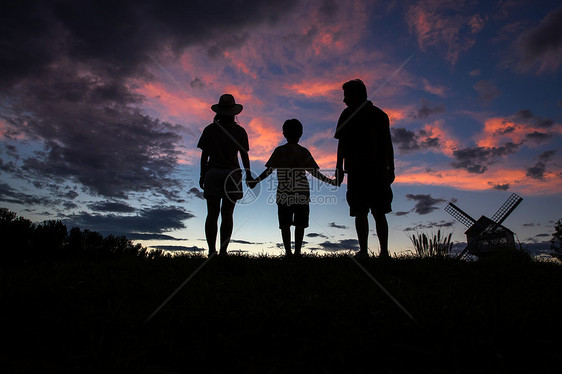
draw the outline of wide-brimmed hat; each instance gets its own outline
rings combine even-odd
[[[243,107],[241,104],[236,104],[234,97],[230,94],[224,94],[220,96],[219,103],[211,106],[211,109],[216,113],[226,115],[237,115],[242,111]]]

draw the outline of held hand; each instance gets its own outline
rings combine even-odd
[[[257,185],[257,181],[250,175],[247,175],[246,178],[246,184],[249,188],[253,188]]]

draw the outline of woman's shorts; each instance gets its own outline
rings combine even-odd
[[[207,198],[213,197],[226,198],[233,202],[242,198],[243,197],[242,174],[240,169],[233,170],[216,168],[211,168],[205,173],[204,184],[204,197]]]

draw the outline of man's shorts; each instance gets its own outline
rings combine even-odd
[[[391,186],[387,183],[370,175],[363,175],[359,173],[349,173],[347,180],[347,190],[346,197],[350,210],[350,216],[355,216],[368,214],[370,210],[373,214],[381,213],[385,214],[392,211],[391,206],[393,195]]]
[[[292,225],[296,226],[309,227],[309,214],[310,210],[308,204],[292,204],[290,205],[278,204],[278,210],[279,228],[281,229],[289,227]]]
[[[242,174],[240,169],[233,170],[217,168],[211,168],[205,173],[204,186],[204,198],[214,197],[227,198],[233,202],[242,198],[243,197]]]

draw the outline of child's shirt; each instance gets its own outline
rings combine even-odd
[[[310,189],[306,174],[306,170],[318,170],[319,167],[308,149],[297,144],[288,144],[277,147],[265,165],[268,168],[276,169],[278,182],[276,200],[277,204],[289,205],[296,204],[308,204],[310,200]]]

